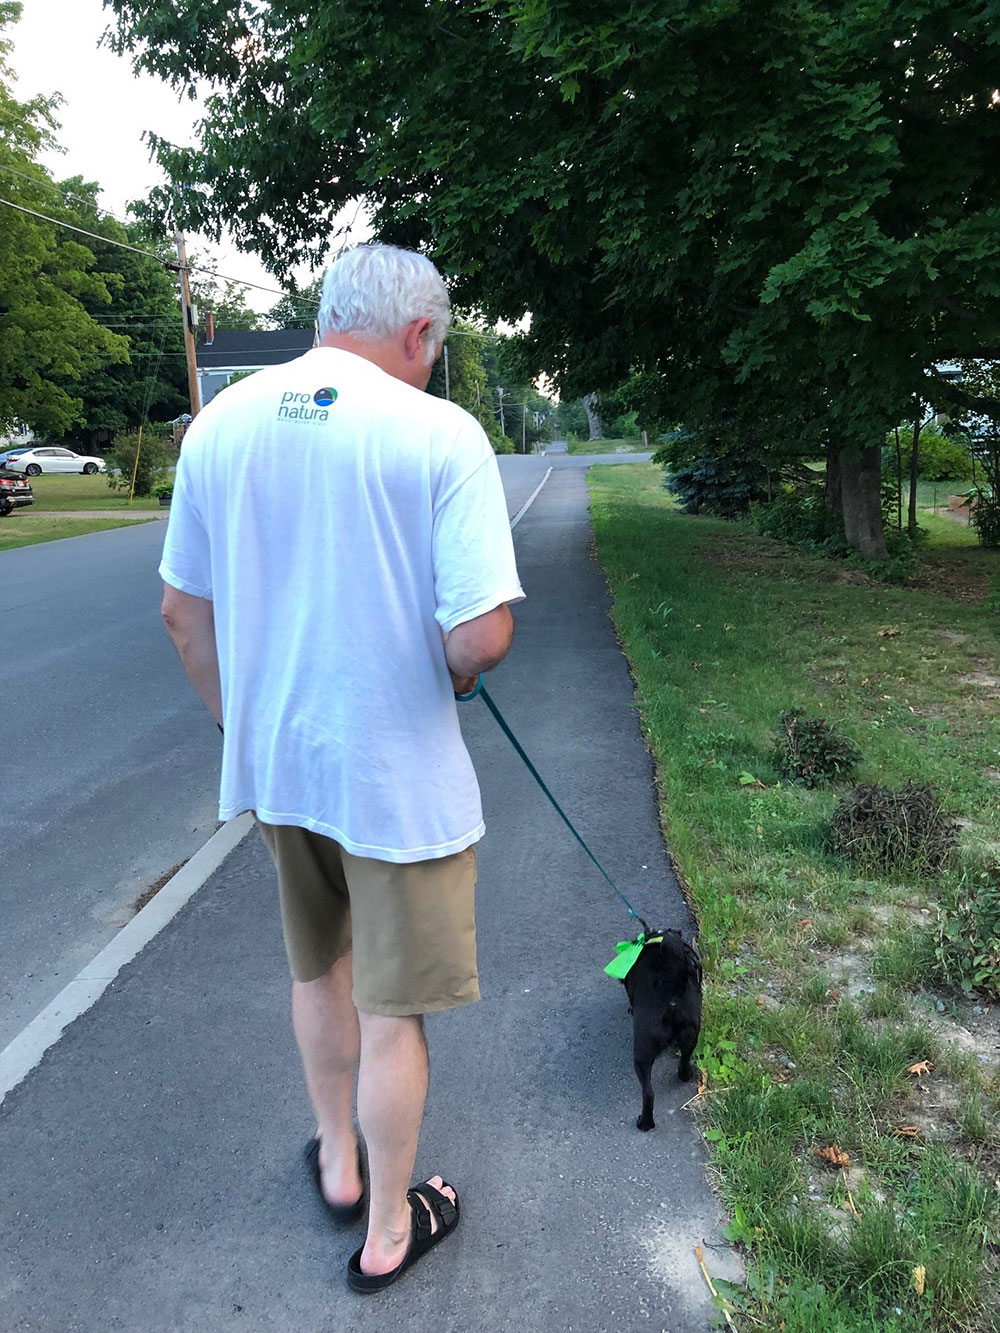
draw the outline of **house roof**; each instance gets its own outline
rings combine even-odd
[[[196,350],[197,366],[201,369],[253,368],[284,363],[312,348],[315,333],[311,328],[260,331],[217,330],[212,344],[200,343]]]

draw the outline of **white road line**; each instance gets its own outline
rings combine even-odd
[[[193,896],[242,840],[253,826],[253,817],[247,812],[222,826],[94,958],[0,1053],[0,1103],[38,1064],[47,1050],[58,1041],[66,1027],[92,1006],[123,967],[132,960]]]
[[[526,502],[517,513],[511,522],[510,526],[513,531],[524,516],[548,479],[554,469],[550,466],[547,470],[542,480],[532,493]]]
[[[121,969],[135,957],[196,893],[248,833],[254,823],[251,814],[243,814],[223,826],[158,892],[115,937],[0,1053],[0,1103],[38,1065],[46,1051],[58,1041],[66,1027],[92,1007]],[[512,531],[526,514],[553,471],[551,465],[538,485],[511,521]]]

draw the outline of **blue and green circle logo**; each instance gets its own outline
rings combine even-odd
[[[313,400],[319,407],[327,407],[333,404],[336,400],[338,396],[336,389],[328,387],[318,389],[313,396]]]

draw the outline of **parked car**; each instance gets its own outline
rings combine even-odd
[[[62,447],[50,446],[40,446],[25,450],[9,462],[8,467],[12,470],[34,476],[43,473],[76,473],[93,474],[105,471],[105,460],[97,457],[82,456]]]
[[[11,448],[0,453],[0,467],[8,467],[9,461],[28,451],[32,447],[29,445]]]
[[[15,508],[28,506],[34,503],[34,496],[31,486],[24,477],[0,466],[0,517],[5,517],[11,514]]]

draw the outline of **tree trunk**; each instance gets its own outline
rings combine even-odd
[[[872,559],[884,557],[887,552],[880,503],[881,448],[877,445],[840,453],[841,496],[845,535],[849,543],[867,557]]]
[[[919,467],[919,443],[921,428],[919,416],[914,420],[909,475],[908,528],[911,534],[917,530],[917,483]]]
[[[839,446],[832,433],[828,435],[827,448],[827,459],[825,489],[825,506],[832,519],[839,519],[842,513],[842,477]]]
[[[600,410],[601,399],[599,394],[595,392],[583,397],[583,405],[587,416],[589,429],[589,440],[604,440],[604,433]]]

